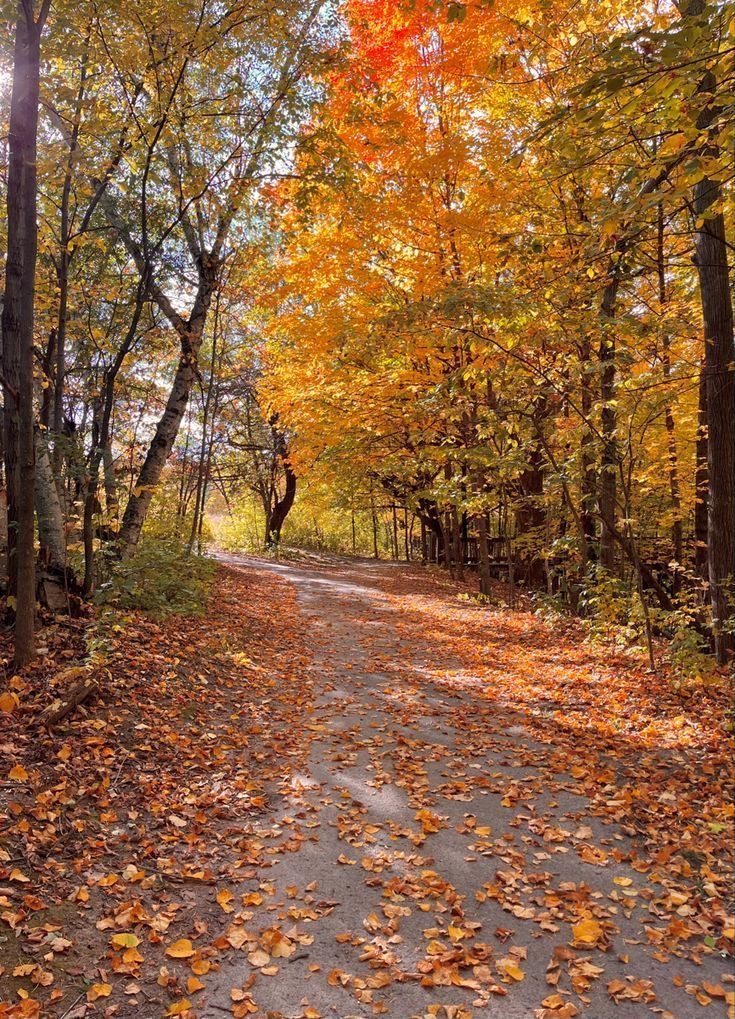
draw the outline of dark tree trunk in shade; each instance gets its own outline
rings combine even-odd
[[[425,498],[420,498],[418,504],[418,512],[431,540],[429,548],[429,560],[437,564],[441,563],[444,557],[444,547],[445,543],[444,532],[442,528],[440,514],[435,503]]]
[[[291,509],[295,499],[297,483],[297,478],[287,461],[284,461],[285,487],[284,494],[275,504],[271,512],[267,528],[266,541],[266,547],[273,547],[280,542],[282,528],[287,516]]]
[[[521,473],[520,480],[522,495],[522,501],[515,514],[517,538],[522,545],[525,538],[529,544],[522,551],[523,564],[520,568],[520,576],[529,587],[535,589],[544,588],[546,581],[546,571],[543,557],[540,552],[540,546],[543,541],[546,522],[546,511],[543,504],[544,484],[544,474],[541,450],[535,448],[529,456],[530,465]]]
[[[725,664],[732,653],[735,643],[731,630],[735,611],[735,522],[735,339],[733,331],[733,308],[729,277],[728,250],[724,215],[721,209],[723,187],[720,180],[704,177],[694,186],[693,211],[695,219],[695,259],[698,276],[702,310],[706,385],[708,448],[708,572],[715,650],[719,664]],[[699,82],[698,96],[704,98],[697,121],[698,130],[710,133],[700,153],[705,160],[719,156],[714,126],[723,111],[709,98],[716,94],[717,82],[711,70],[706,70]],[[700,20],[705,12],[704,0],[695,0],[684,9],[685,16]]]
[[[591,346],[588,337],[581,343],[579,352],[581,375],[581,409],[584,420],[582,437],[580,443],[581,488],[580,509],[581,530],[584,537],[583,552],[584,561],[582,565],[584,572],[590,562],[597,558],[596,523],[597,480],[593,448],[593,436],[591,428],[586,424],[591,418],[594,401],[592,382]]]
[[[695,498],[694,521],[695,553],[695,566],[697,574],[703,581],[708,582],[708,496],[709,492],[708,469],[707,406],[707,384],[705,366],[703,360],[700,374],[699,389],[698,422],[695,452]]]
[[[610,572],[614,571],[616,542],[613,532],[616,516],[618,456],[617,447],[617,414],[615,406],[616,380],[616,341],[613,322],[615,311],[618,287],[618,270],[613,267],[603,295],[601,310],[603,331],[600,346],[600,394],[602,405],[601,419],[602,449],[599,479],[599,502],[601,521],[600,548],[600,564]]]
[[[680,585],[683,556],[683,531],[681,515],[681,502],[676,427],[671,401],[667,399],[665,410],[665,424],[667,435],[667,447],[669,467],[669,482],[672,511],[672,557],[677,564],[674,577],[676,590]],[[663,203],[659,202],[657,212],[657,268],[659,288],[659,311],[664,315],[668,299],[666,273],[665,244],[665,229]],[[671,376],[671,343],[668,328],[665,324],[662,339],[662,363],[665,382],[669,383]]]
[[[18,4],[14,52],[13,79],[9,126],[9,158],[7,176],[7,256],[2,321],[4,408],[4,439],[9,531],[8,554],[9,578],[8,590],[15,607],[15,667],[21,667],[34,657],[35,591],[34,510],[35,506],[35,453],[33,391],[33,348],[35,273],[37,246],[37,182],[36,159],[39,92],[40,40],[51,0],[45,0],[35,21],[31,3]]]
[[[480,513],[477,518],[478,542],[478,561],[479,583],[480,594],[489,595],[491,591],[491,584],[489,548],[487,522],[487,518],[485,513]]]

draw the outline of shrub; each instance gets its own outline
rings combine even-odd
[[[157,617],[172,614],[200,614],[204,610],[216,568],[213,559],[187,552],[184,542],[176,535],[145,534],[129,559],[111,564],[110,576],[98,589],[96,599],[98,603],[116,608],[141,610]]]

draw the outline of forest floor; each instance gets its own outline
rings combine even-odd
[[[735,1013],[732,900],[732,742],[724,683],[676,690],[668,679],[649,674],[641,657],[590,645],[573,625],[550,625],[528,612],[478,606],[445,577],[415,568],[357,560],[276,562],[230,557],[222,564],[206,615],[157,621],[133,613],[105,635],[102,694],[48,734],[38,719],[55,681],[82,652],[82,631],[58,623],[41,633],[45,654],[0,700],[0,1002],[0,1016],[234,1017],[456,1019],[493,1015],[507,1019],[728,1016]]]

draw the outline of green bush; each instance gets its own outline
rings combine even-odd
[[[626,646],[640,645],[644,639],[644,621],[637,592],[632,584],[603,570],[592,568],[586,578],[580,594],[579,608],[589,635],[593,640]]]
[[[145,534],[131,557],[111,564],[109,577],[98,589],[96,599],[99,604],[127,610],[140,610],[159,617],[174,614],[200,614],[204,611],[216,568],[214,561],[208,557],[189,553],[180,537],[169,534]]]

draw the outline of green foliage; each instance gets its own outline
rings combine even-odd
[[[567,600],[561,594],[548,594],[542,591],[532,592],[532,598],[535,615],[551,625],[557,624],[562,620],[568,620],[572,614]]]
[[[258,553],[262,551],[264,540],[264,529],[263,512],[254,499],[246,496],[236,502],[233,513],[210,519],[213,539],[219,547],[226,551],[236,553]]]
[[[584,617],[586,628],[592,640],[622,644],[628,646],[639,645],[644,640],[644,621],[637,593],[631,583],[600,569],[591,571],[587,578],[580,595],[579,608]]]
[[[715,668],[715,661],[710,652],[709,647],[700,634],[693,629],[688,621],[688,615],[678,610],[674,613],[669,613],[670,621],[673,625],[673,634],[668,647],[667,657],[677,684],[706,679],[713,675]]]
[[[143,537],[133,555],[115,566],[108,580],[99,587],[96,597],[98,603],[120,609],[144,611],[158,618],[172,614],[201,614],[205,608],[216,567],[213,559],[187,552],[185,544],[176,536],[156,536],[148,534]]]
[[[708,641],[702,635],[702,630],[709,625],[709,608],[701,604],[701,594],[697,589],[685,588],[676,599],[672,609],[666,610],[653,606],[649,607],[653,630],[660,642],[661,653],[676,686],[708,681],[714,675],[716,666]],[[621,645],[632,648],[642,648],[646,638],[646,621],[639,594],[634,583],[620,579],[600,570],[590,575],[580,600],[580,607],[583,611],[586,630],[593,641]]]
[[[709,616],[709,610],[703,610],[699,593],[695,590],[686,590],[681,593],[673,610],[669,612],[657,612],[659,624],[669,638],[667,648],[667,658],[677,685],[681,685],[695,681],[705,680],[713,675],[715,668],[715,661],[710,652],[709,643],[697,629],[697,623],[701,629],[704,615]]]
[[[293,547],[322,552],[370,556],[374,554],[372,513],[370,509],[358,504],[353,513],[348,500],[336,498],[333,491],[328,484],[313,482],[299,488],[294,506],[286,519],[282,534],[281,548]],[[245,493],[233,506],[232,514],[211,520],[213,539],[219,547],[232,552],[262,553],[263,549],[264,531],[263,512],[257,499]],[[391,521],[389,512],[377,507],[377,540],[379,556],[391,557]],[[399,548],[403,551],[404,531],[399,532]]]

